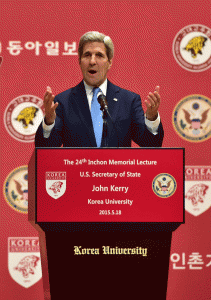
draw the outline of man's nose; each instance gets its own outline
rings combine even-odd
[[[92,55],[90,59],[90,63],[91,65],[96,64],[96,59],[95,55]]]

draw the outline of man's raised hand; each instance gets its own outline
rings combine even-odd
[[[44,96],[44,100],[45,118],[45,124],[48,125],[52,125],[54,122],[56,117],[56,113],[55,111],[58,105],[58,101],[57,103],[54,103],[54,99],[55,97],[56,96],[52,95],[52,91],[50,87],[48,86],[46,90],[46,92]]]
[[[147,99],[148,97],[148,101],[146,100],[145,99],[145,103],[147,107],[146,115],[147,119],[151,120],[152,121],[156,120],[156,119],[158,115],[158,110],[160,103],[160,96],[159,91],[160,87],[158,86],[156,86],[154,93],[149,92]]]

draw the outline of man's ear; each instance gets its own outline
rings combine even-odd
[[[107,62],[109,62],[109,68],[107,69],[110,69],[112,65],[112,59],[111,59]]]

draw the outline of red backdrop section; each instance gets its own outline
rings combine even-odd
[[[46,87],[50,86],[55,95],[77,84],[82,78],[76,53],[80,36],[88,31],[95,30],[104,33],[112,38],[115,48],[113,65],[108,75],[109,80],[123,88],[134,91],[140,95],[145,110],[144,101],[150,91],[154,91],[156,85],[160,86],[161,101],[160,113],[165,132],[163,147],[184,147],[186,152],[186,165],[193,166],[210,166],[210,139],[200,142],[190,142],[180,137],[176,132],[172,123],[172,115],[175,107],[180,100],[190,95],[201,95],[210,99],[211,68],[200,72],[191,72],[181,67],[176,61],[173,55],[172,46],[175,37],[182,28],[192,24],[200,24],[210,28],[210,1],[178,1],[171,2],[165,1],[77,1],[73,2],[63,1],[40,1],[36,2],[28,1],[2,1],[1,6],[2,31],[0,49],[3,59],[1,63],[1,155],[2,159],[1,184],[3,191],[1,197],[1,240],[0,247],[2,255],[1,280],[1,290],[3,294],[3,299],[45,299],[41,279],[27,288],[16,282],[11,274],[16,271],[9,269],[8,237],[38,237],[37,233],[28,221],[27,213],[21,213],[19,208],[13,206],[17,204],[17,187],[14,183],[15,179],[21,186],[19,200],[22,206],[26,205],[27,193],[26,183],[27,177],[16,179],[14,171],[22,166],[27,165],[34,149],[34,142],[26,143],[9,134],[4,115],[8,106],[14,99],[24,95],[29,95],[43,99]],[[211,267],[211,256],[210,225],[211,210],[208,205],[206,210],[197,217],[186,211],[186,224],[180,226],[173,235],[169,275],[167,300],[180,300],[185,299],[196,300],[201,299],[206,300],[211,299],[211,289],[209,284]],[[23,122],[19,121],[19,128],[24,131]],[[18,265],[21,257],[15,256]],[[16,50],[11,50],[11,45],[16,45]],[[26,97],[22,97],[23,103],[28,101]],[[13,196],[12,201],[8,195],[9,191]],[[23,253],[27,252],[27,248],[23,248]],[[12,115],[13,123],[17,122]],[[29,124],[28,129],[35,125]],[[24,110],[24,104],[19,111]],[[24,276],[19,271],[19,277]],[[52,46],[59,47],[52,50]],[[35,265],[33,271],[37,272]]]

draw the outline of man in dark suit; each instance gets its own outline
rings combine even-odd
[[[112,65],[113,51],[114,47],[110,37],[104,35],[98,32],[88,32],[81,37],[78,50],[79,58],[79,63],[84,80],[75,87],[61,93],[55,97],[52,93],[51,88],[48,87],[44,97],[45,116],[36,133],[35,142],[36,147],[59,147],[62,145],[65,147],[104,147],[103,132],[102,114],[98,101],[95,109],[94,106],[94,100],[96,96],[93,91],[97,88],[106,97],[108,104],[108,108],[111,118],[108,118],[107,141],[106,146],[111,147],[131,147],[132,140],[142,147],[161,147],[163,138],[163,130],[158,111],[160,103],[159,87],[157,86],[154,93],[149,93],[148,100],[145,101],[147,108],[145,116],[141,105],[141,100],[139,95],[116,86],[107,80],[107,74]],[[98,110],[97,115],[92,113],[94,109]]]
[[[158,111],[160,103],[159,86],[154,93],[149,93],[148,98],[145,102],[147,107],[145,116],[142,108],[140,96],[112,84],[107,78],[107,74],[112,65],[113,51],[113,44],[110,38],[98,32],[89,32],[81,37],[78,50],[80,67],[84,78],[77,86],[67,90],[54,97],[50,88],[48,87],[44,97],[45,116],[36,133],[35,142],[36,147],[80,147],[131,147],[132,140],[142,147],[162,147],[163,130]],[[138,271],[137,266],[141,262],[142,271],[144,275],[140,278],[142,283],[141,290],[145,289],[147,295],[153,292],[152,298],[157,295],[157,289],[161,290],[160,282],[155,289],[148,290],[148,282],[153,279],[155,283],[160,273],[160,260],[152,260],[153,270],[151,275],[148,270],[148,263],[134,259],[124,259],[124,262],[114,255],[111,259],[106,256],[92,257],[88,255],[82,259],[73,255],[73,245],[101,245],[128,245],[128,240],[134,244],[134,237],[140,245],[140,238],[144,240],[143,244],[149,243],[154,245],[158,239],[156,234],[156,239],[151,243],[151,236],[139,232],[135,235],[125,231],[121,232],[121,226],[119,225],[117,231],[110,230],[106,225],[104,231],[94,229],[93,231],[85,227],[80,231],[77,226],[69,232],[61,232],[47,231],[46,236],[51,294],[52,299],[67,299],[67,295],[70,295],[70,290],[76,292],[80,300],[89,294],[92,299],[105,298],[114,299],[120,297],[126,298],[136,296],[140,288],[140,281],[139,276],[126,276]],[[99,93],[105,94],[108,104],[108,109],[112,119],[108,118],[107,135],[106,144],[103,132],[102,114],[97,98]],[[165,276],[162,292],[166,290],[167,280]],[[112,273],[112,278],[109,282],[108,289],[105,285]],[[68,276],[64,275],[64,269],[69,271]],[[158,265],[156,271],[154,265],[155,261]],[[60,258],[55,260],[55,253]],[[67,224],[63,227],[68,228]],[[148,271],[149,275],[145,276]]]

